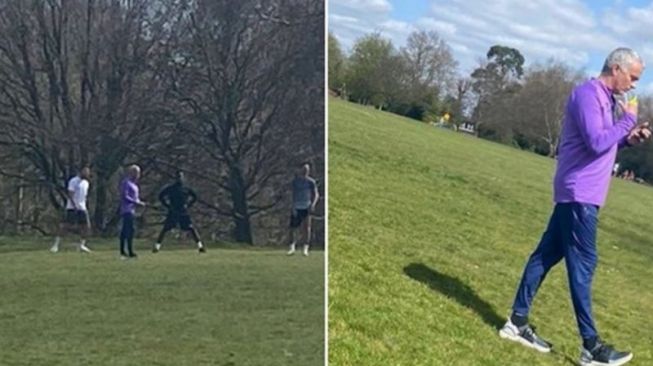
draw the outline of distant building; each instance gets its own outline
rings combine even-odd
[[[475,128],[475,124],[471,122],[464,122],[459,126],[458,130],[469,134],[475,134],[476,132]]]

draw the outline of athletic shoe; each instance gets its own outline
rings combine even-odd
[[[152,249],[153,254],[154,253],[158,253],[160,251],[161,245],[162,244],[155,244]]]
[[[82,252],[86,253],[90,253],[92,252],[86,245],[82,244],[79,246],[79,250]]]
[[[630,361],[634,355],[630,352],[616,351],[612,345],[604,344],[599,338],[592,350],[588,350],[582,347],[580,359],[580,366],[616,366],[623,365]]]
[[[532,348],[540,352],[546,353],[551,352],[552,344],[539,337],[535,332],[535,328],[527,324],[521,327],[517,327],[509,319],[504,326],[499,332],[501,338],[517,342],[530,348]]]
[[[135,253],[130,253],[129,256],[129,258],[133,259],[137,259],[138,257],[139,256]]]
[[[56,245],[54,245],[48,250],[52,253],[57,253],[59,250],[58,246]]]
[[[290,248],[288,252],[287,251],[287,255],[289,255],[289,256],[294,254],[296,249],[296,245],[295,243],[291,243],[290,246]]]
[[[204,246],[202,246],[198,248],[199,253],[206,253],[206,250]]]

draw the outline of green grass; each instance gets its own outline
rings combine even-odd
[[[118,258],[115,240],[91,240],[89,244],[96,251],[90,255],[76,252],[71,248],[57,254],[48,253],[49,239],[26,239],[0,238],[0,365],[135,365],[212,365],[227,366],[256,365],[324,365],[324,252],[313,251],[308,258],[302,256],[286,257],[283,250],[257,249],[229,249],[209,248],[207,255],[200,255],[190,246],[165,247],[158,255],[148,251],[151,242],[139,241],[135,244],[140,255],[137,260],[122,261]]]
[[[571,365],[578,359],[580,344],[563,262],[552,270],[537,295],[530,317],[542,336],[554,342],[556,353],[544,355],[498,338],[497,329],[507,317],[525,262],[541,236],[552,209],[551,184],[555,161],[550,159],[338,100],[329,100],[329,365]],[[653,245],[650,234],[653,203],[653,188],[614,179],[607,205],[601,209],[598,238],[599,263],[594,280],[593,308],[599,332],[607,340],[634,352],[633,365],[653,365],[653,316],[651,312],[653,300]]]

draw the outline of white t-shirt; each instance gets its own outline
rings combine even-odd
[[[70,192],[73,192],[72,197],[75,203],[75,207],[69,199],[67,200],[66,209],[74,209],[76,208],[80,210],[87,211],[86,201],[89,187],[89,181],[78,176],[74,176],[76,177],[71,178],[68,184],[67,190]]]

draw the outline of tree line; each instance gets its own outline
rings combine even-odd
[[[323,118],[324,12],[321,0],[247,0],[235,2],[223,0],[62,0],[33,1],[5,0],[0,1],[0,158],[1,233],[21,231],[52,233],[65,203],[66,182],[82,164],[92,166],[90,208],[94,230],[100,235],[110,235],[117,229],[117,186],[124,166],[135,162],[143,167],[142,194],[153,206],[140,218],[145,232],[160,220],[156,199],[159,189],[181,168],[199,195],[198,222],[212,237],[248,243],[282,241],[290,210],[290,182],[300,163],[309,162],[318,181],[324,180],[324,127]]]
[[[584,70],[575,69],[561,61],[552,59],[525,67],[526,61],[520,50],[502,45],[492,45],[470,74],[465,76],[460,72],[450,46],[434,31],[417,30],[411,33],[402,47],[396,48],[391,41],[378,33],[364,35],[355,41],[350,51],[346,53],[333,33],[328,35],[328,85],[331,92],[351,101],[406,116],[422,122],[438,122],[446,113],[449,117],[448,125],[457,127],[465,123],[472,123],[478,137],[509,145],[553,158],[558,143],[566,102],[572,88],[590,77]],[[653,149],[649,143],[639,147],[620,151],[618,158],[622,169],[634,170],[638,176],[653,183]],[[648,95],[639,95],[640,121],[653,121],[653,98]]]

